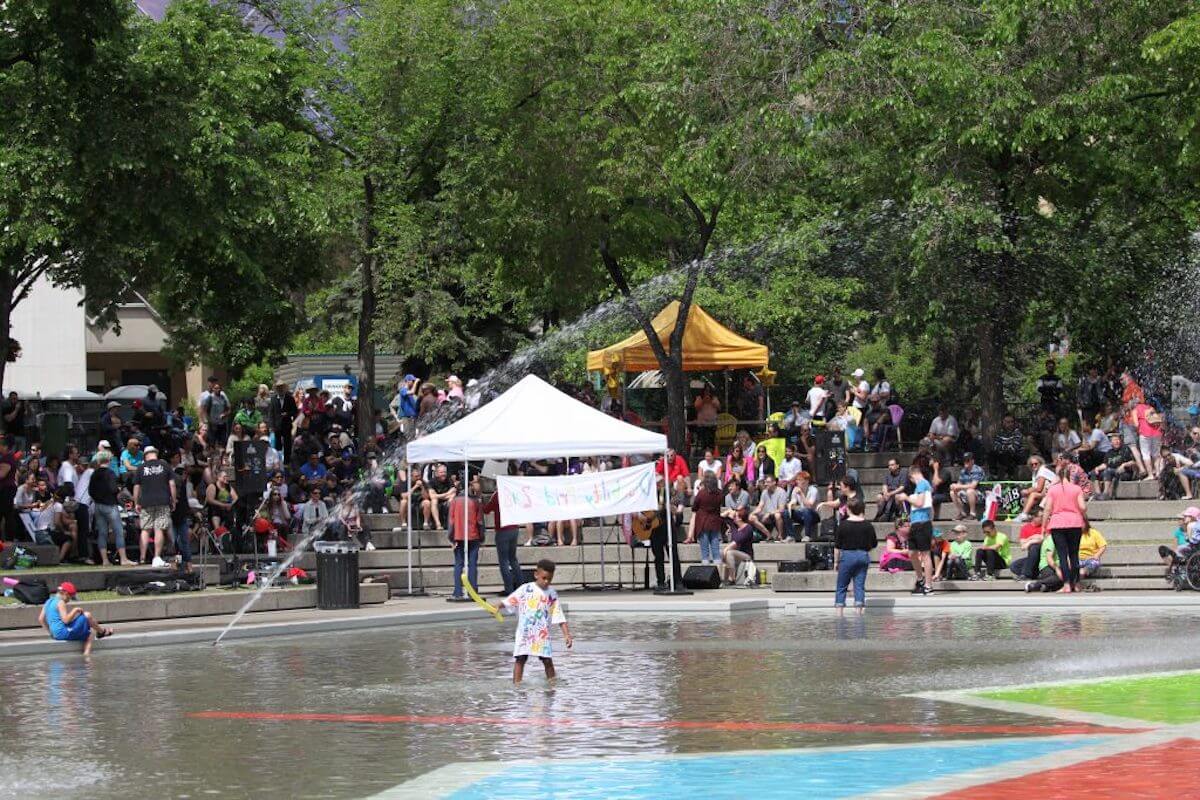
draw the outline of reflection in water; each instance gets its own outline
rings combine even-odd
[[[1111,612],[974,614],[945,611],[890,614],[709,618],[574,616],[577,647],[558,658],[561,680],[549,687],[537,673],[520,688],[509,683],[509,629],[490,624],[385,630],[239,642],[221,648],[195,647],[103,651],[87,662],[75,657],[11,660],[0,673],[0,705],[5,732],[0,742],[0,798],[52,791],[62,798],[146,796],[196,796],[207,791],[299,797],[361,797],[453,762],[766,749],[924,740],[932,734],[881,731],[886,724],[944,726],[1041,724],[1044,720],[904,696],[911,692],[1200,666],[1200,622],[1187,614],[1144,617]],[[528,726],[314,722],[191,718],[188,713],[208,710],[534,719]],[[680,720],[873,724],[874,731],[677,728],[639,724]],[[586,722],[639,721],[638,727],[594,727]],[[547,726],[544,719],[578,720],[585,724]]]

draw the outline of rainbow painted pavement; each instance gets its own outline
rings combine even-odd
[[[454,763],[383,792],[379,798],[447,798],[458,800],[528,797],[604,800],[611,798],[870,798],[874,799],[1045,798],[1200,798],[1200,671],[1143,674],[1126,678],[920,693],[918,697],[1041,718],[1027,725],[964,726],[878,725],[879,733],[907,733],[923,737],[914,742],[857,746],[519,762]],[[680,723],[728,730],[731,725],[772,725],[837,734],[837,723],[717,723]],[[970,737],[936,742],[937,738],[950,735]],[[481,718],[475,722],[486,725],[500,722]],[[858,733],[874,727],[856,725]]]

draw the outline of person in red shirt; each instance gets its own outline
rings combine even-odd
[[[503,596],[511,595],[522,583],[522,574],[518,554],[518,543],[520,528],[515,525],[506,525],[502,522],[499,500],[499,493],[495,492],[483,507],[483,514],[494,513],[495,545],[502,579],[504,583]]]
[[[1009,566],[1014,578],[1032,580],[1036,578],[1039,570],[1041,547],[1045,531],[1040,517],[1026,523],[1020,527],[1018,545],[1025,554],[1020,558],[1014,559]]]
[[[1148,474],[1149,470],[1143,460],[1139,448],[1139,442],[1138,419],[1136,411],[1138,405],[1145,403],[1145,393],[1129,371],[1123,371],[1120,377],[1122,388],[1122,420],[1120,429],[1125,443],[1130,447],[1139,472],[1143,474]]]
[[[466,501],[457,497],[451,501],[449,511],[449,528],[448,533],[454,553],[454,581],[453,600],[463,600],[464,596],[461,576],[466,561],[468,578],[472,586],[477,586],[477,570],[479,550],[484,538],[482,519],[483,515],[483,507],[480,499],[480,484],[477,476],[470,479]],[[464,530],[466,542],[464,546]]]
[[[687,478],[690,476],[690,470],[686,461],[683,457],[676,453],[674,449],[668,448],[666,452],[667,474],[668,483],[673,486],[680,477]],[[663,475],[663,459],[658,459],[655,463],[655,470],[658,475]]]

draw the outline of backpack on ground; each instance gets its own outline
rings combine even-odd
[[[42,605],[50,598],[50,592],[44,580],[38,579],[28,579],[19,582],[11,587],[13,596],[20,602],[27,605]]]

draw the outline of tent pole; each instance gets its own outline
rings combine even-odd
[[[412,558],[413,542],[412,507],[413,495],[411,483],[412,478],[410,465],[405,462],[406,466],[405,484],[408,488],[408,496],[406,505],[407,515],[406,523],[407,529],[407,596],[413,596],[413,567]]]
[[[662,458],[664,485],[664,495],[666,514],[666,521],[668,541],[668,549],[670,576],[670,589],[673,594],[676,590],[675,579],[675,562],[676,554],[674,546],[672,526],[671,490],[666,453],[664,452]]]
[[[464,582],[462,579],[468,574],[469,561],[468,542],[469,514],[469,460],[464,456],[463,489],[463,534],[462,538],[463,554],[463,572],[460,578],[460,584]]]

